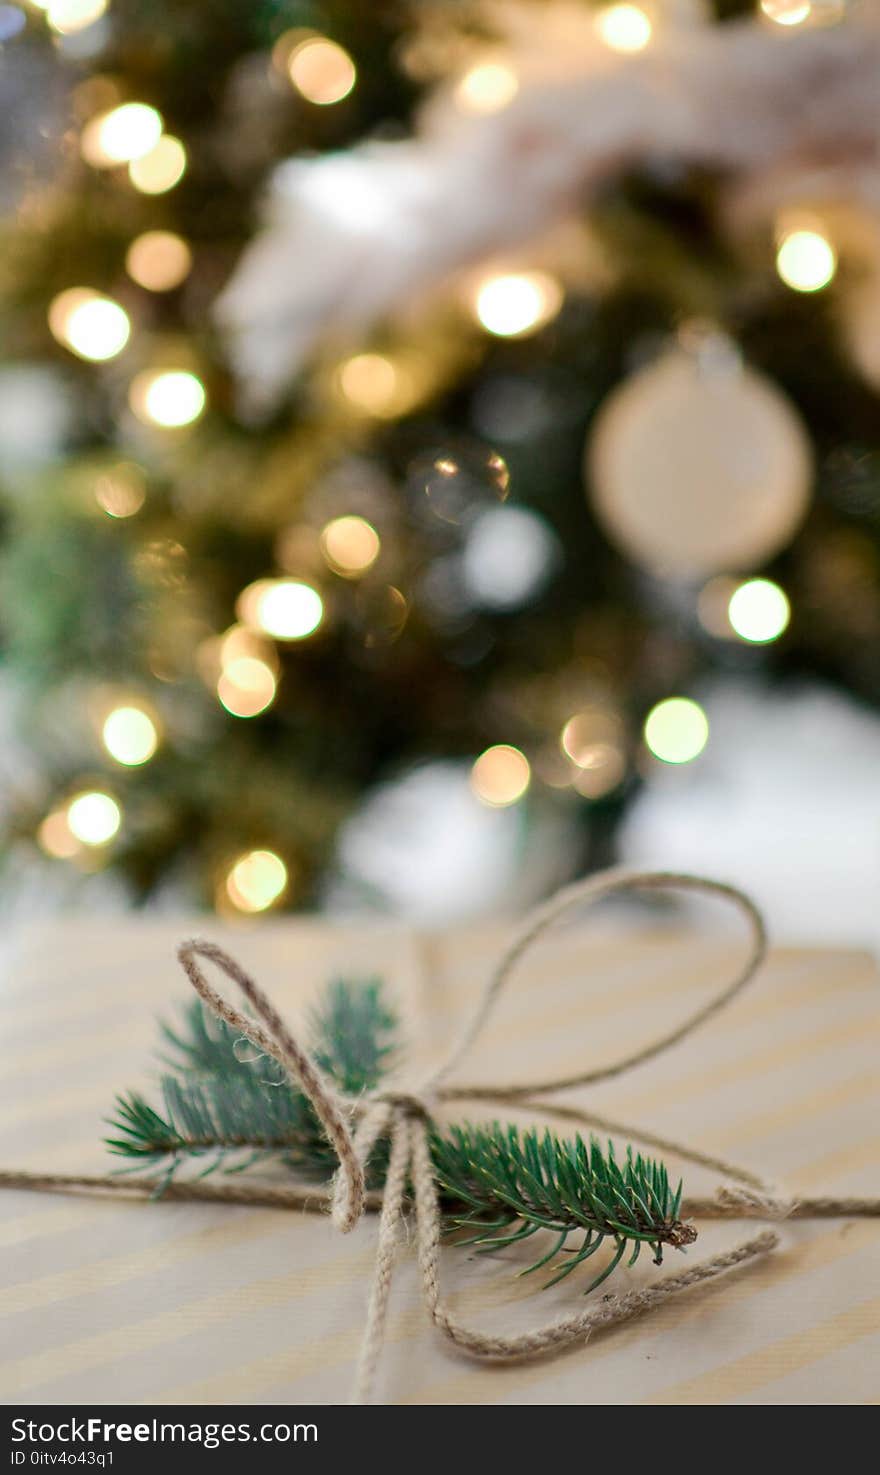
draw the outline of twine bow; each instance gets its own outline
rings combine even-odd
[[[295,1038],[266,995],[233,958],[215,944],[196,940],[183,944],[178,954],[192,985],[211,1010],[281,1064],[310,1101],[339,1159],[331,1198],[333,1223],[343,1234],[355,1228],[366,1208],[365,1166],[379,1137],[389,1137],[389,1162],[382,1196],[376,1259],[352,1402],[369,1402],[384,1336],[392,1275],[407,1185],[413,1189],[418,1253],[425,1302],[432,1321],[458,1347],[479,1358],[501,1361],[528,1358],[588,1337],[594,1328],[639,1314],[684,1289],[772,1249],[778,1237],[767,1231],[676,1275],[667,1276],[649,1288],[603,1300],[585,1310],[516,1336],[489,1335],[458,1320],[442,1300],[439,1279],[441,1219],[428,1130],[437,1104],[457,1099],[524,1104],[535,1110],[584,1122],[617,1135],[632,1137],[740,1181],[742,1190],[724,1190],[703,1208],[714,1215],[786,1217],[794,1208],[754,1175],[736,1166],[649,1133],[540,1098],[618,1076],[665,1052],[730,1003],[754,975],[766,952],[766,933],[760,913],[746,895],[730,885],[690,875],[665,872],[609,871],[562,889],[536,911],[514,937],[488,979],[469,1021],[444,1061],[418,1086],[402,1084],[354,1099],[342,1097]],[[577,905],[633,888],[689,890],[715,896],[733,904],[749,925],[749,954],[731,981],[680,1025],[611,1065],[523,1085],[449,1085],[448,1080],[487,1023],[516,964],[544,932]],[[240,988],[258,1017],[259,1024],[229,1004],[206,979],[198,959],[213,962]]]

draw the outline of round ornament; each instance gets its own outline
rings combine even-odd
[[[783,392],[766,377],[742,364],[732,345],[719,352],[717,344],[712,352],[670,351],[615,390],[599,412],[586,450],[586,473],[595,512],[610,539],[631,559],[663,577],[686,578],[759,566],[789,542],[807,512],[812,473],[810,441],[799,416]]]

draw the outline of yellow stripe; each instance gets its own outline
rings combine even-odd
[[[826,1049],[870,1040],[871,1020],[859,1016],[820,1030],[804,1037],[785,1040],[761,1050],[744,1049],[742,1055],[723,1063],[719,1062],[710,1067],[703,1067],[666,1081],[661,1086],[642,1091],[627,1092],[627,1111],[633,1114],[662,1105],[679,1105],[690,1099],[701,1098],[727,1086],[740,1084],[804,1061]]]
[[[853,1175],[864,1169],[877,1167],[880,1162],[880,1139],[875,1135],[865,1141],[840,1147],[811,1162],[808,1168],[800,1168],[797,1173],[797,1187],[802,1190],[813,1188],[819,1189],[844,1175]],[[880,1189],[879,1177],[875,1174],[864,1182],[864,1192],[876,1194]]]
[[[7,1249],[21,1243],[74,1232],[94,1221],[94,1203],[74,1206],[69,1200],[65,1202],[45,1202],[42,1212],[24,1213],[0,1221],[0,1249]],[[28,1194],[28,1202],[32,1201],[32,1195]]]
[[[281,1231],[284,1226],[278,1210],[245,1210],[228,1218],[227,1222],[198,1230],[189,1234],[179,1234],[139,1250],[111,1258],[103,1257],[90,1263],[80,1264],[7,1289],[3,1296],[2,1313],[8,1316],[56,1304],[74,1297],[92,1295],[152,1274],[160,1275],[172,1267],[195,1256],[208,1256],[229,1247],[254,1244],[254,1253],[259,1254],[255,1244],[265,1235]],[[137,1213],[163,1213],[163,1207],[129,1203],[124,1208]]]
[[[783,1105],[772,1111],[762,1108],[759,1112],[732,1125],[713,1138],[713,1145],[724,1150],[735,1145],[738,1151],[742,1143],[770,1137],[772,1133],[792,1125],[800,1124],[807,1125],[811,1119],[820,1116],[824,1119],[832,1110],[868,1099],[876,1103],[878,1090],[878,1072],[876,1066],[869,1071],[857,1076],[848,1076],[808,1095],[787,1099]]]
[[[85,1070],[97,1062],[113,1057],[121,1051],[127,1055],[130,1050],[132,1034],[131,1023],[117,1021],[111,1026],[87,1031],[74,1043],[66,1032],[48,1042],[42,1034],[38,1048],[31,1050],[17,1048],[13,1064],[7,1062],[4,1068],[4,1079],[11,1082],[19,1078],[35,1076],[68,1064],[74,1051],[78,1068]]]
[[[811,1365],[832,1353],[880,1330],[880,1296],[796,1333],[754,1350],[724,1367],[715,1369],[642,1400],[645,1404],[723,1404],[763,1387],[769,1382]]]
[[[0,1364],[0,1394],[20,1395],[37,1386],[76,1374],[80,1376],[142,1352],[157,1349],[191,1334],[196,1329],[206,1338],[236,1316],[245,1317],[262,1309],[290,1301],[292,1314],[299,1297],[316,1294],[332,1296],[338,1288],[362,1284],[373,1256],[363,1249],[331,1265],[318,1263],[256,1282],[231,1283],[220,1295],[212,1293],[135,1323],[122,1319],[121,1325]]]

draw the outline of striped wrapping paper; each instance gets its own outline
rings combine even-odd
[[[161,1204],[9,1191],[0,1193],[3,1295],[0,1394],[5,1402],[338,1403],[346,1400],[363,1316],[377,1226],[372,1216],[348,1237],[338,1236],[322,1214],[211,1205]],[[473,1364],[451,1349],[426,1323],[412,1253],[404,1250],[397,1272],[378,1392],[382,1401],[406,1403],[859,1403],[880,1401],[880,1222],[865,1220],[783,1225],[781,1249],[751,1267],[674,1300],[649,1317],[612,1330],[552,1361],[502,1368]],[[776,952],[743,997],[686,1043],[627,1077],[573,1099],[752,1166],[795,1192],[880,1192],[880,992],[875,964],[862,952],[786,950]],[[156,1018],[188,995],[173,946],[188,929],[181,921],[68,922],[19,940],[4,976],[0,1166],[103,1172],[102,1121],[118,1088],[149,1085]],[[669,1026],[704,998],[736,959],[733,943],[643,932],[626,942],[594,928],[560,930],[527,959],[467,1064],[468,1079],[523,1080],[609,1059]],[[296,921],[209,931],[250,966],[291,1019],[299,1018],[323,979],[335,973],[381,972],[399,1003],[414,1054],[425,1061],[442,1052],[504,938],[498,927],[429,938],[394,927]],[[453,1247],[445,1251],[446,1288],[459,1315],[510,1332],[549,1318],[580,1297],[573,1277],[548,1292],[515,1277],[528,1248],[481,1259]],[[755,1232],[755,1224],[706,1223],[690,1255],[704,1255]],[[645,1256],[616,1288],[661,1275]],[[715,1185],[692,1169],[686,1184],[696,1194]]]

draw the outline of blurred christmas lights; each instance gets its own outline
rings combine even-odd
[[[709,737],[709,725],[705,713],[698,703],[688,698],[672,697],[659,702],[648,715],[643,729],[646,745],[655,757],[668,764],[681,764],[694,760],[703,750]]]
[[[273,703],[276,693],[277,685],[275,674],[264,660],[254,656],[240,656],[225,662],[217,683],[217,696],[221,704],[231,715],[242,718],[252,718],[264,711]]]
[[[295,641],[305,639],[317,630],[324,618],[324,607],[320,594],[313,586],[296,579],[261,580],[243,592],[239,602],[239,609],[245,619],[275,639],[287,641]]]
[[[222,668],[243,657],[256,658],[276,673],[278,668],[278,659],[275,647],[271,641],[245,625],[234,624],[224,633],[219,642],[219,660]]]
[[[602,798],[620,786],[626,772],[626,761],[620,749],[608,743],[597,743],[582,752],[582,760],[573,778],[573,787],[583,797],[594,800]]]
[[[126,256],[126,269],[129,275],[137,284],[150,291],[159,292],[173,290],[187,277],[192,265],[192,254],[186,240],[171,231],[157,230],[143,233],[131,243]]]
[[[817,230],[807,229],[797,229],[784,234],[778,248],[776,262],[778,274],[785,284],[798,292],[813,292],[823,289],[833,278],[837,268],[837,254],[831,242]]]
[[[169,134],[162,134],[151,149],[130,161],[128,170],[131,183],[142,193],[153,195],[164,193],[173,188],[182,178],[187,166],[187,156],[185,147],[179,139]]]
[[[560,736],[560,746],[567,757],[578,769],[595,766],[596,749],[617,749],[623,742],[622,723],[615,713],[599,705],[583,709],[572,716],[563,726]]]
[[[128,342],[131,329],[130,319],[124,309],[113,300],[89,288],[77,287],[65,290],[54,298],[49,307],[48,318],[50,330],[58,342],[81,358],[94,362],[103,362],[119,354]]]
[[[149,154],[154,148],[162,135],[163,121],[158,111],[147,104],[128,101],[90,120],[82,132],[80,143],[81,153],[86,162],[97,168],[110,168],[135,161]]]
[[[500,744],[485,750],[474,762],[470,777],[471,789],[481,802],[493,808],[507,807],[521,799],[529,787],[531,772],[528,760],[520,750],[510,745]]]
[[[134,378],[129,391],[129,403],[134,413],[142,422],[165,428],[180,428],[195,422],[203,413],[206,403],[205,389],[198,377],[189,371],[166,369],[144,370]]]
[[[717,638],[730,639],[733,634],[729,618],[729,606],[731,597],[739,585],[737,580],[727,575],[720,575],[709,580],[700,591],[697,601],[697,616],[704,629],[711,635]]]
[[[37,832],[37,840],[44,852],[53,858],[62,859],[70,859],[79,853],[81,843],[71,830],[66,809],[57,809],[45,817]]]
[[[226,891],[229,899],[236,908],[244,912],[255,913],[268,909],[281,897],[288,885],[288,870],[283,860],[275,852],[257,849],[241,856],[231,868],[226,879]]]
[[[381,547],[379,536],[374,527],[362,517],[355,515],[347,515],[333,519],[327,523],[321,534],[321,549],[330,568],[345,577],[356,578],[366,572],[375,562]]]
[[[474,311],[481,325],[494,336],[507,337],[520,337],[538,331],[558,313],[563,299],[562,288],[555,278],[541,271],[494,275],[485,280],[478,288],[474,302]]]
[[[287,69],[291,82],[303,98],[318,106],[333,105],[343,100],[354,88],[357,74],[353,60],[339,44],[320,36],[310,36],[295,46],[287,61]]]
[[[765,16],[776,24],[788,27],[800,24],[810,17],[812,9],[811,0],[760,0],[760,9]]]
[[[765,644],[776,640],[787,628],[790,617],[790,606],[787,596],[779,586],[770,580],[756,578],[743,582],[733,593],[728,604],[728,616],[731,627],[743,640],[756,644]]]
[[[67,822],[74,837],[84,845],[99,847],[109,843],[119,831],[122,817],[121,810],[116,800],[103,791],[93,790],[80,793],[71,800],[67,808]]]
[[[105,719],[102,729],[102,741],[109,755],[124,766],[140,766],[153,757],[158,747],[159,737],[156,725],[148,713],[140,707],[127,705],[114,708]]]
[[[359,409],[380,418],[393,418],[403,406],[401,390],[406,386],[402,385],[400,372],[393,362],[385,356],[375,353],[366,353],[353,356],[340,366],[338,373],[339,386],[345,398]]]
[[[135,515],[143,506],[146,495],[145,477],[141,469],[132,463],[120,463],[96,478],[93,489],[96,504],[109,516],[122,519]]]
[[[105,14],[107,9],[107,0],[51,0],[45,8],[47,19],[51,28],[62,35],[73,34],[91,25]]]
[[[462,111],[477,114],[487,114],[500,111],[510,103],[519,89],[518,77],[512,67],[501,61],[486,61],[471,68],[460,80],[455,89],[455,99]]]
[[[648,15],[638,6],[627,3],[619,3],[602,8],[596,18],[596,29],[601,39],[610,49],[622,53],[635,53],[645,48],[651,39],[653,27]]]

